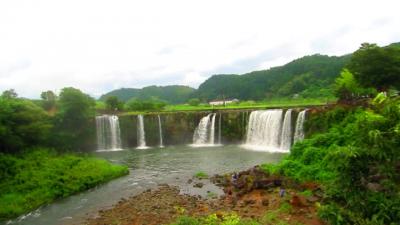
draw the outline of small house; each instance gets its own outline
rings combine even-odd
[[[220,105],[224,105],[232,103],[236,103],[240,101],[237,99],[226,99],[224,100],[213,100],[209,102],[209,105],[216,106]]]

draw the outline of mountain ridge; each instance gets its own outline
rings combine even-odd
[[[184,103],[191,98],[198,98],[203,101],[207,101],[220,98],[236,98],[242,100],[259,100],[277,97],[331,97],[334,95],[333,88],[334,80],[339,76],[340,72],[350,60],[352,53],[339,56],[331,56],[320,54],[307,55],[293,60],[281,66],[272,67],[268,69],[248,72],[243,74],[215,74],[210,77],[199,85],[198,89],[182,85],[156,86],[149,86],[141,89],[133,88],[123,88],[111,91],[103,95],[99,100],[103,100],[108,96],[113,95],[117,96],[120,100],[126,101],[133,97],[143,99],[157,98],[173,104]],[[400,42],[395,42],[385,47],[400,47]]]

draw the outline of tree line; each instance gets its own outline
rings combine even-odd
[[[335,93],[339,100],[346,102],[356,100],[362,98],[374,96],[379,92],[382,92],[390,95],[394,95],[400,87],[400,45],[390,45],[386,47],[380,47],[375,44],[363,43],[359,49],[353,54],[349,62],[341,72],[339,76],[335,81]]]
[[[46,91],[41,94],[41,100],[30,100],[18,97],[14,90],[5,90],[0,97],[0,152],[17,152],[24,149],[37,146],[48,147],[64,150],[84,151],[90,148],[93,142],[94,134],[95,100],[88,95],[75,88],[69,87],[61,90],[60,94],[57,96],[51,91]]]

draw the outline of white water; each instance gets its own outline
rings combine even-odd
[[[97,139],[98,151],[110,151],[121,150],[121,144],[120,133],[119,120],[117,116],[113,115],[104,115],[100,116],[96,116],[96,127]]]
[[[196,145],[203,145],[208,143],[208,129],[210,120],[210,116],[213,114],[208,114],[208,115],[202,118],[199,123],[194,132],[193,139],[193,144]]]
[[[254,150],[273,152],[286,152],[280,148],[280,143],[282,119],[282,110],[278,109],[272,110],[265,110],[255,111],[251,112],[248,124],[246,142],[243,147]]]
[[[221,141],[221,123],[222,115],[220,112],[219,117],[219,121],[218,136],[218,144],[221,145],[222,144]]]
[[[307,109],[306,109],[302,111],[298,114],[298,116],[296,122],[296,124],[294,136],[294,143],[296,143],[296,142],[304,139],[304,122],[306,114]]]
[[[199,123],[194,132],[193,138],[193,142],[192,147],[203,147],[216,146],[215,143],[215,121],[216,115],[215,113],[211,113],[201,119]]]
[[[215,138],[215,123],[216,113],[214,113],[211,120],[211,126],[210,130],[209,143],[210,145],[214,144]]]
[[[159,147],[162,148],[164,147],[163,142],[162,127],[160,115],[158,115],[158,119],[159,133],[159,138],[160,144],[159,142]]]
[[[282,129],[281,140],[280,149],[284,150],[289,151],[292,143],[292,125],[291,121],[292,113],[292,109],[288,109],[285,114],[284,120],[283,122]]]
[[[144,123],[143,119],[143,115],[138,115],[137,126],[137,138],[138,144],[137,149],[147,149],[148,147],[146,145],[145,138]]]

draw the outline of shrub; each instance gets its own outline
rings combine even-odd
[[[0,154],[0,167],[2,168],[0,172],[1,178],[7,179],[0,179],[0,220],[14,217],[34,209],[43,204],[49,203],[55,199],[65,197],[77,192],[85,190],[116,177],[126,174],[128,170],[126,166],[113,165],[104,160],[85,156],[80,156],[72,154],[65,154],[59,155],[54,151],[46,149],[33,149],[22,154],[14,156],[4,154]]]

